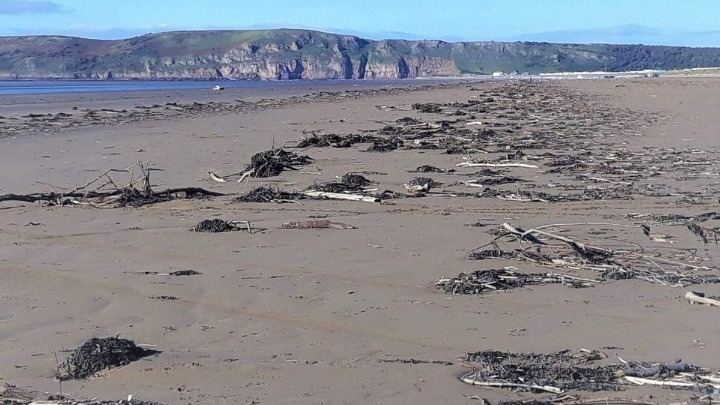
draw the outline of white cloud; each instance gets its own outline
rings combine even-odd
[[[38,14],[46,14],[61,13],[67,10],[65,7],[53,1],[41,0],[0,0],[0,15]]]

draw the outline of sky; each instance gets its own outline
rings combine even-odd
[[[370,39],[439,39],[449,41],[537,41],[579,43],[607,43],[700,46],[720,47],[720,0],[401,0],[304,0],[295,2],[283,0],[0,0],[0,36],[51,34],[103,39],[118,39],[158,32],[179,30],[301,28],[356,35]]]

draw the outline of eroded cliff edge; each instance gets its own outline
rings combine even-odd
[[[488,74],[494,71],[539,73],[544,72],[601,70],[610,71],[653,69],[673,69],[720,66],[720,48],[697,48],[633,45],[588,45],[523,42],[463,42],[386,40],[374,41],[352,36],[305,30],[265,30],[261,31],[183,31],[153,34],[122,40],[100,40],[55,36],[0,37],[0,79],[263,79],[276,80],[299,79],[359,79],[382,78],[390,79],[471,74]]]

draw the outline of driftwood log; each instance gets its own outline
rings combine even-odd
[[[150,173],[159,169],[153,169],[149,163],[139,162],[125,169],[111,169],[107,170],[86,184],[71,190],[63,192],[35,193],[27,194],[8,194],[0,195],[0,203],[11,201],[34,203],[43,202],[56,206],[85,204],[92,205],[101,205],[114,204],[120,207],[138,207],[149,204],[171,200],[182,196],[186,198],[194,198],[212,196],[221,196],[225,194],[194,187],[170,188],[160,191],[153,191],[150,180]],[[119,185],[117,180],[112,178],[111,173],[125,173],[130,175],[130,181],[125,185]],[[140,172],[140,176],[136,178],[134,171],[137,167]]]
[[[381,201],[378,198],[357,194],[333,193],[329,192],[314,191],[310,190],[311,191],[304,191],[302,194],[311,198],[341,200],[355,201],[370,202],[377,202]]]
[[[690,291],[685,294],[685,298],[692,304],[700,304],[710,306],[720,307],[720,300],[706,297],[705,298],[704,294]]]

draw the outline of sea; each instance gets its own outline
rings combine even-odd
[[[364,87],[370,85],[374,87],[381,85],[395,86],[412,85],[423,85],[426,79],[406,80],[328,80],[306,81],[295,80],[289,81],[133,81],[89,81],[67,80],[37,81],[33,80],[21,81],[0,81],[0,95],[22,95],[45,94],[74,93],[132,92],[141,91],[209,90],[217,85],[226,89],[239,88],[255,89],[270,88],[282,88],[291,89],[295,87],[302,87],[314,84],[330,87],[334,86],[347,88],[349,86]]]

